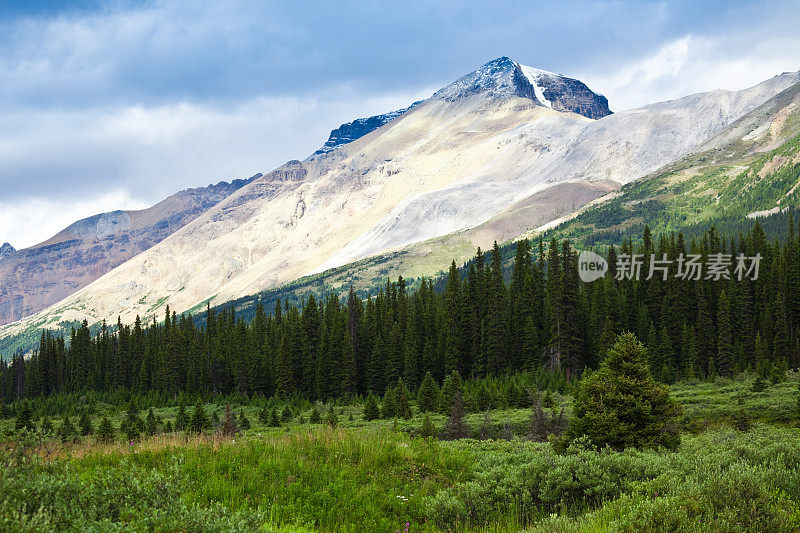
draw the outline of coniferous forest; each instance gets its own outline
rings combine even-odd
[[[249,324],[238,318],[233,310],[206,311],[204,326],[197,326],[192,317],[168,312],[144,325],[139,319],[132,325],[118,323],[112,334],[105,325],[94,337],[85,322],[65,339],[45,331],[33,356],[0,362],[0,395],[5,401],[63,392],[128,390],[142,392],[257,395],[325,400],[375,393],[381,395],[400,380],[414,391],[428,372],[440,383],[454,371],[466,379],[545,369],[573,381],[587,369],[595,369],[620,332],[631,331],[648,349],[650,368],[658,379],[669,384],[677,380],[732,375],[749,370],[765,377],[798,366],[798,337],[800,330],[800,242],[792,220],[785,242],[768,242],[758,222],[744,235],[725,237],[710,228],[700,241],[685,242],[682,234],[653,237],[646,228],[641,243],[628,241],[604,251],[611,267],[608,275],[588,284],[579,280],[576,250],[567,241],[531,244],[520,240],[506,281],[499,247],[477,256],[460,270],[453,262],[442,291],[436,292],[430,279],[409,295],[403,279],[387,283],[376,296],[361,302],[352,290],[345,302],[332,294],[320,302],[311,294],[300,308],[277,305],[268,312],[259,305]],[[671,258],[694,253],[706,259],[712,254],[762,256],[758,277],[687,280],[676,277],[674,262],[665,282],[660,272],[648,279],[650,256]],[[615,279],[618,255],[640,253],[645,258],[640,279]]]
[[[792,217],[772,241],[758,222],[736,236],[722,236],[713,227],[689,241],[680,234],[652,236],[646,227],[640,240],[594,250],[607,258],[608,272],[594,282],[581,281],[579,253],[568,241],[519,241],[510,255],[497,245],[442,277],[424,280],[411,292],[401,277],[368,298],[306,295],[301,306],[256,306],[255,313],[208,308],[202,317],[173,314],[104,327],[95,335],[86,322],[63,337],[45,332],[35,350],[0,363],[0,495],[0,529],[4,530],[381,531],[502,531],[667,530],[796,531],[800,526],[800,373],[798,369],[800,240]],[[724,267],[687,277],[681,256]],[[738,255],[761,258],[758,272],[736,273]],[[643,258],[639,277],[626,274],[633,253]]]

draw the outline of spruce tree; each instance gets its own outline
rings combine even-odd
[[[41,430],[44,434],[48,435],[54,432],[54,428],[51,421],[49,417],[45,416],[42,420],[41,425]]]
[[[235,415],[229,404],[226,404],[223,420],[220,428],[220,432],[223,436],[228,437],[232,437],[238,432],[239,428]]]
[[[100,442],[107,443],[113,442],[115,435],[115,431],[113,426],[111,422],[107,416],[103,416],[98,427],[97,437]]]
[[[121,426],[121,430],[126,436],[129,441],[137,440],[145,429],[145,424],[139,415],[138,407],[135,400],[132,399],[129,404],[126,416]]]
[[[462,397],[460,392],[456,392],[452,398],[452,404],[449,416],[442,431],[442,438],[451,440],[469,437],[471,433],[469,426],[465,420],[466,413],[463,407]]]
[[[186,431],[188,423],[189,420],[183,402],[181,402],[178,408],[175,425],[175,429],[179,431]]]
[[[402,418],[407,419],[412,418],[412,411],[410,403],[410,392],[402,380],[398,380],[396,388],[397,404],[397,415]]]
[[[371,393],[368,394],[364,407],[364,419],[367,421],[371,421],[380,418],[380,410],[375,396]]]
[[[438,399],[439,395],[439,387],[430,372],[427,372],[419,388],[417,400],[420,411],[425,412],[432,412],[437,410]]]
[[[62,442],[67,442],[75,439],[78,435],[77,429],[75,427],[72,423],[69,416],[65,414],[62,422],[56,434],[61,438]]]
[[[278,414],[276,409],[271,409],[270,412],[268,425],[271,427],[279,427],[281,426],[281,422]]]
[[[188,431],[199,434],[210,428],[211,424],[202,401],[199,400],[195,405],[187,426]]]
[[[245,431],[251,428],[251,424],[249,419],[246,415],[244,409],[241,409],[238,416],[238,420],[240,428]]]
[[[731,313],[731,309],[729,300],[726,292],[722,290],[719,295],[718,310],[718,326],[717,357],[715,361],[718,373],[722,376],[730,376],[731,364],[733,356]]]
[[[599,369],[581,382],[573,409],[573,416],[569,430],[569,437],[575,438],[585,435],[597,446],[609,445],[617,449],[632,447],[638,448],[664,446],[670,449],[676,448],[680,441],[677,418],[681,411],[680,406],[670,397],[668,388],[653,379],[647,364],[646,350],[631,333],[620,336]]]
[[[20,430],[25,429],[32,431],[35,430],[35,425],[33,421],[33,413],[29,402],[26,399],[22,404],[17,414],[15,421],[15,431],[19,432]]]
[[[79,421],[80,432],[82,436],[87,436],[92,434],[93,430],[88,411],[84,409],[81,414]]]
[[[383,399],[381,412],[382,418],[387,419],[394,418],[399,416],[398,399],[398,394],[396,388],[391,387],[386,390]]]
[[[145,428],[147,435],[151,436],[155,435],[158,431],[158,422],[155,416],[152,408],[150,408],[146,417],[145,422]]]
[[[452,408],[455,395],[458,394],[461,402],[463,402],[463,388],[461,376],[457,372],[453,372],[445,378],[441,388],[439,403],[441,412],[445,413],[445,414],[450,412]]]
[[[438,431],[431,420],[430,415],[426,413],[423,420],[419,433],[421,437],[434,437],[437,435]]]

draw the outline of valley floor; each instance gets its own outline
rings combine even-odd
[[[5,473],[0,480],[0,531],[387,531],[797,531],[800,526],[800,440],[797,375],[790,373],[786,381],[755,386],[752,376],[671,386],[672,394],[683,406],[682,443],[677,451],[597,450],[579,440],[559,454],[549,442],[536,442],[526,437],[531,410],[515,409],[469,414],[466,420],[476,438],[447,441],[416,436],[425,418],[414,409],[414,418],[364,422],[362,405],[332,405],[338,425],[307,423],[307,410],[276,428],[259,423],[259,404],[236,405],[252,422],[252,428],[227,439],[214,434],[162,433],[135,441],[100,442],[94,435],[69,441],[13,433],[14,419],[0,421],[4,441],[0,453]],[[554,410],[569,414],[571,397],[553,393]],[[171,425],[177,410],[173,407],[153,409],[158,417]],[[116,427],[122,421],[122,410],[99,404],[95,413],[114,413]],[[430,417],[438,428],[446,422],[443,414]],[[205,405],[208,410],[223,413],[224,405]]]

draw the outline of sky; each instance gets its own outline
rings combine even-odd
[[[92,1],[0,0],[0,240],[21,248],[40,242],[78,219],[104,211],[144,208],[179,190],[266,172],[291,159],[304,159],[325,141],[330,131],[343,122],[404,107],[495,58],[506,55],[522,63],[577,78],[608,98],[612,110],[619,111],[706,90],[746,88],[782,72],[800,70],[800,1],[649,2],[535,2],[527,1],[359,2],[169,1]]]

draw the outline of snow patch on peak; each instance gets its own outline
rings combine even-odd
[[[522,72],[534,88],[535,96],[539,103],[551,109],[553,108],[551,101],[544,96],[544,91],[541,85],[536,81],[542,76],[558,76],[550,72],[519,64],[518,65]]]

